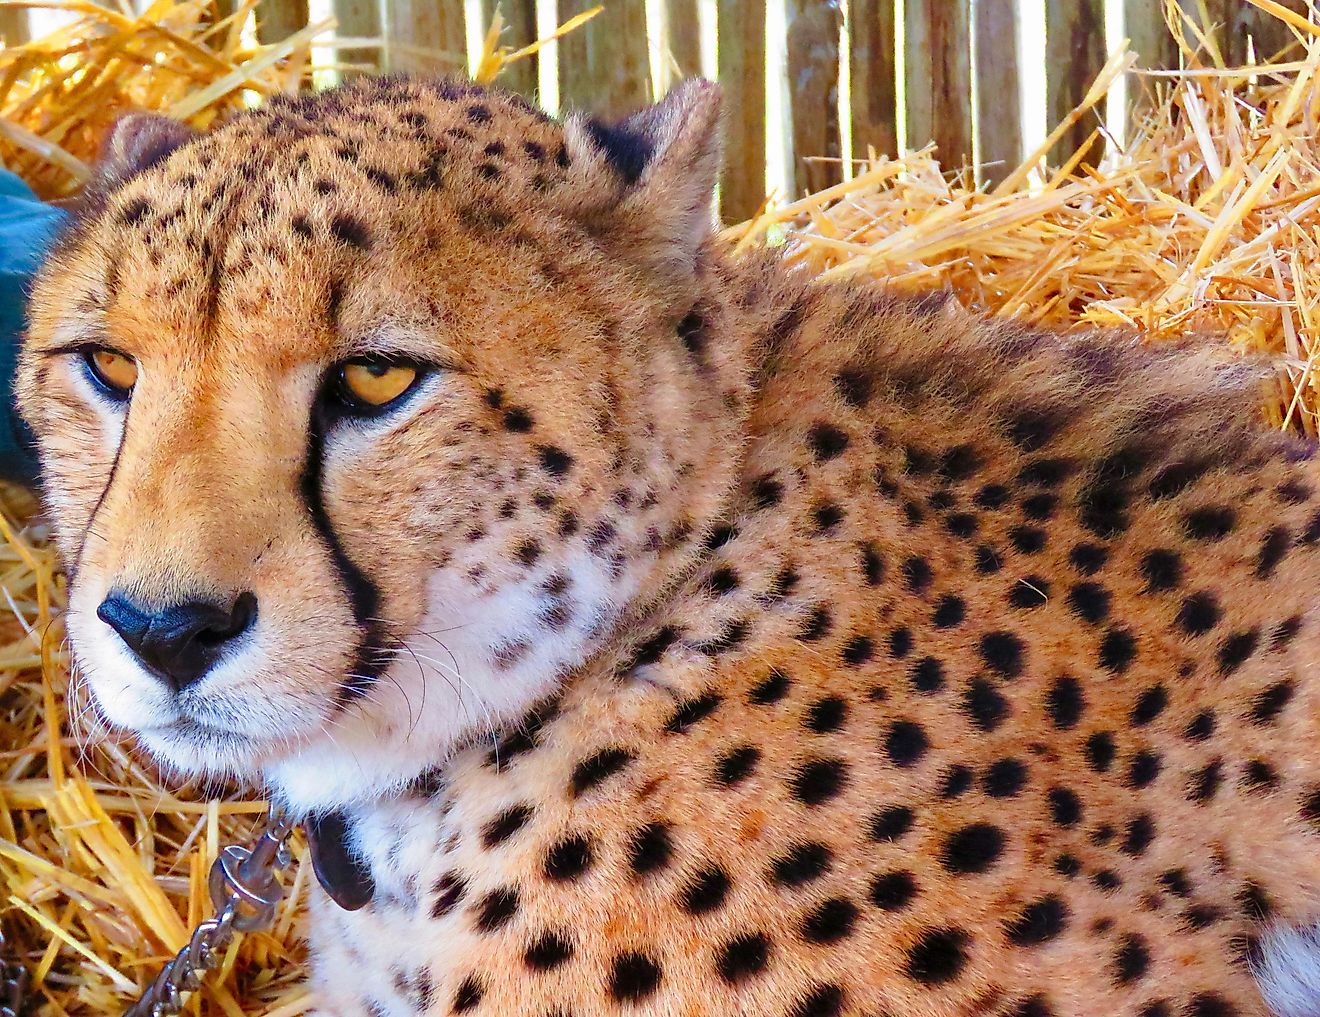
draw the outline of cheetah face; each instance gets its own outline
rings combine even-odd
[[[717,99],[708,85],[692,84],[619,126],[550,121],[513,98],[448,84],[389,81],[271,105],[200,138],[157,118],[130,117],[118,127],[87,207],[38,280],[21,368],[21,409],[39,437],[45,493],[71,584],[67,626],[78,667],[106,721],[133,732],[163,767],[183,774],[266,782],[298,808],[313,809],[386,793],[441,762],[454,746],[522,712],[595,647],[691,523],[664,498],[726,433],[691,426],[711,381],[679,365],[673,321],[690,311],[699,249],[709,233]],[[651,501],[645,532],[619,508],[634,499]],[[645,448],[632,437],[649,424]]]

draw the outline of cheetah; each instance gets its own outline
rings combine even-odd
[[[1313,445],[1261,428],[1256,407],[1267,368],[1192,343],[1152,346],[1118,334],[1059,334],[970,314],[944,296],[906,297],[877,282],[810,280],[770,252],[734,258],[713,229],[720,96],[698,80],[617,124],[575,114],[553,120],[514,95],[451,82],[385,78],[265,104],[202,135],[148,114],[119,122],[84,205],[37,281],[18,382],[21,411],[38,437],[46,502],[70,584],[67,631],[100,712],[170,773],[240,781],[265,789],[306,819],[318,881],[310,922],[314,986],[322,1012],[337,1015],[1021,1017],[1293,1017],[1320,1012],[1320,623],[1320,500]]]

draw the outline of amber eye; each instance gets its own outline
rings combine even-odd
[[[385,407],[408,392],[419,378],[419,371],[416,365],[375,357],[354,359],[345,363],[340,370],[340,382],[343,399],[352,408],[368,413]]]
[[[117,399],[126,399],[131,393],[138,377],[138,366],[134,359],[110,349],[98,347],[86,350],[83,357],[93,377],[108,394]]]

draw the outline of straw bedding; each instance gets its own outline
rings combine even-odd
[[[1194,329],[1223,345],[1226,354],[1263,351],[1279,358],[1278,382],[1261,406],[1268,424],[1317,436],[1320,349],[1320,146],[1320,28],[1266,0],[1251,1],[1288,19],[1298,41],[1269,67],[1225,68],[1191,22],[1176,22],[1186,70],[1143,74],[1124,51],[1115,54],[1075,116],[1092,121],[1110,83],[1127,72],[1142,96],[1125,145],[1098,170],[1070,165],[1049,172],[1036,154],[990,189],[943,170],[930,150],[864,162],[849,181],[728,229],[727,239],[740,247],[779,242],[785,258],[827,276],[880,275],[902,288],[951,287],[966,304],[1059,327],[1125,323],[1156,341]],[[122,743],[99,732],[71,671],[60,616],[66,589],[34,502],[18,490],[0,490],[0,890],[9,952],[29,966],[44,1013],[117,1013],[208,911],[205,875],[221,844],[248,838],[264,807],[236,796],[208,800],[202,788],[170,789]],[[167,110],[201,125],[246,101],[307,84],[310,40],[329,26],[314,26],[276,47],[252,47],[237,28],[254,0],[229,21],[213,19],[201,0],[158,0],[141,18],[74,0],[49,0],[82,15],[78,22],[22,47],[0,50],[0,157],[48,198],[76,190],[108,122],[129,105]],[[301,981],[300,912],[310,873],[300,842],[289,894],[272,932],[246,936],[190,1008],[196,1012],[293,1016],[311,1005]],[[498,24],[488,37],[479,75],[489,79],[512,54],[498,48]]]

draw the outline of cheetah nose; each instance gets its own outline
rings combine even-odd
[[[158,610],[147,609],[121,592],[111,592],[97,609],[97,616],[117,633],[146,669],[167,682],[176,692],[180,692],[206,674],[242,634],[251,628],[256,617],[256,595],[248,591],[238,595],[227,608],[210,602],[196,601],[171,605]]]

